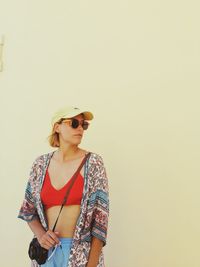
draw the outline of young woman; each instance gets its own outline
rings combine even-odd
[[[104,267],[104,259],[103,248],[106,244],[109,212],[109,200],[108,181],[105,168],[102,157],[98,153],[90,152],[72,187],[66,203],[63,207],[58,220],[55,231],[51,231],[55,222],[61,207],[63,199],[70,184],[71,178],[78,168],[83,159],[89,152],[79,147],[85,130],[89,127],[89,121],[93,119],[93,113],[73,107],[65,107],[56,112],[52,119],[52,132],[49,138],[49,142],[52,147],[57,147],[57,150],[38,156],[33,163],[25,191],[25,196],[18,215],[18,218],[25,220],[37,239],[41,246],[48,250],[48,259],[44,264],[40,265],[34,260],[31,261],[31,267]]]

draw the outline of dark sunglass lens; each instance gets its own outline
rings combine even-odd
[[[72,128],[76,129],[79,125],[79,121],[77,119],[73,119],[72,122]]]
[[[89,123],[88,122],[84,122],[82,127],[83,127],[84,130],[88,129]]]

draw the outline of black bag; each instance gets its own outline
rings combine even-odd
[[[36,262],[40,265],[45,263],[48,257],[48,250],[42,247],[39,243],[36,237],[34,237],[30,243],[28,251],[28,254],[31,260],[36,260]],[[87,153],[80,165],[76,172],[75,173],[72,178],[72,181],[67,191],[65,196],[59,213],[53,228],[52,231],[54,231],[59,217],[63,207],[67,200],[67,198],[72,187],[79,172],[90,154],[90,153],[91,152]],[[48,169],[48,166],[47,167]]]
[[[39,265],[43,264],[45,263],[47,258],[48,258],[48,250],[42,247],[41,246],[38,241],[37,238],[33,238],[29,246],[29,248],[28,253],[31,260],[35,259]]]

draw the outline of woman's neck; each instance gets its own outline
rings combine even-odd
[[[71,146],[69,147],[64,147],[66,148],[59,147],[55,154],[56,159],[61,163],[63,163],[77,158],[77,157],[79,158],[82,154],[83,156],[83,150],[76,146]]]

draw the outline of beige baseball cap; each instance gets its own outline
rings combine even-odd
[[[80,114],[83,113],[85,121],[86,120],[92,120],[94,117],[92,113],[92,112],[72,106],[68,106],[64,107],[55,112],[53,116],[52,115],[51,123],[53,127],[54,125],[54,124],[62,118],[71,118]]]

